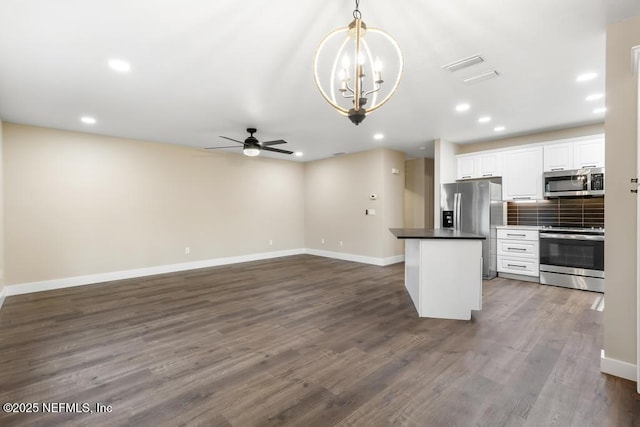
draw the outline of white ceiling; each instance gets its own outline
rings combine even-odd
[[[350,0],[299,1],[289,0],[180,0],[0,0],[0,117],[3,121],[200,147],[230,145],[218,135],[244,140],[246,127],[258,127],[258,140],[286,139],[289,143],[277,147],[304,152],[302,159],[275,154],[269,156],[305,161],[328,157],[337,152],[356,152],[383,145],[419,158],[428,155],[436,138],[462,143],[604,121],[604,115],[592,113],[606,101],[585,102],[587,94],[604,93],[605,37],[607,25],[640,13],[639,0],[428,0],[422,1],[360,0],[363,21],[395,36],[406,58],[403,79],[394,97],[357,127],[331,109],[321,97],[312,79],[312,58],[319,41],[331,30],[349,24],[355,4]],[[444,64],[481,52],[487,62],[455,73],[441,69]],[[462,84],[462,78],[495,68],[502,74],[499,78],[473,85]],[[111,57],[128,60],[133,68],[126,74],[119,74],[106,67]],[[590,82],[576,83],[576,76],[587,71],[598,72],[598,77]],[[463,114],[454,111],[456,103],[469,101],[471,109]],[[96,117],[96,125],[85,125],[78,120],[83,114]],[[490,114],[494,121],[479,125],[477,117]],[[375,142],[372,136],[381,131],[386,139]],[[503,133],[493,132],[498,124],[507,127]]]

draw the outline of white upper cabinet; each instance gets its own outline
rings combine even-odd
[[[461,155],[457,156],[457,179],[467,179],[484,178],[501,176],[501,153],[495,152],[481,154],[477,153]]]
[[[597,138],[576,142],[574,146],[574,156],[575,160],[574,165],[576,169],[598,167],[605,167],[605,160],[604,137],[602,136]]]
[[[544,172],[550,172],[574,169],[574,143],[559,143],[557,144],[551,144],[543,146],[544,164]]]
[[[564,142],[551,143],[544,145],[544,171],[546,172],[597,167],[604,167],[604,135],[598,135]]]
[[[498,176],[502,176],[502,158],[501,153],[490,153],[478,155],[478,168],[477,173],[479,177],[484,178]]]
[[[506,151],[502,154],[503,164],[503,177],[502,181],[503,189],[503,200],[534,200],[543,199],[543,187],[542,183],[543,165],[543,147],[533,147],[530,148]]]
[[[476,156],[457,156],[457,179],[469,179],[475,177],[475,170]]]
[[[605,163],[604,154],[605,139],[603,134],[521,146],[517,148],[508,148],[464,154],[456,156],[457,164],[457,172],[456,176],[458,180],[494,177],[502,177],[503,195],[503,200],[536,200],[543,199],[543,172],[559,171],[595,167],[604,167]]]

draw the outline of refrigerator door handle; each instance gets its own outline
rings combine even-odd
[[[461,223],[462,219],[461,204],[462,193],[458,193],[458,207],[457,205],[458,211],[458,217],[457,230],[460,231],[461,229],[462,224]]]
[[[451,227],[455,230],[457,227],[457,220],[458,222],[457,213],[457,193],[454,193],[453,196],[453,227]]]
[[[460,203],[461,193],[455,193],[454,196],[454,230],[460,230],[460,220],[461,216],[460,207]]]

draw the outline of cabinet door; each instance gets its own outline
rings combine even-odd
[[[514,150],[503,153],[503,200],[535,200],[543,198],[542,178],[543,168],[543,150],[541,146],[528,149]]]
[[[463,156],[457,156],[457,179],[468,179],[476,177],[475,170],[475,166],[476,156]]]
[[[478,155],[477,163],[478,167],[478,177],[482,178],[498,176],[501,176],[501,157],[500,153],[489,153],[491,154]]]
[[[558,144],[552,144],[544,146],[544,171],[558,171],[574,169],[574,144],[570,143],[562,143]]]
[[[577,168],[604,167],[604,137],[585,141],[576,142],[574,146],[574,152],[575,160],[574,164],[576,169]]]

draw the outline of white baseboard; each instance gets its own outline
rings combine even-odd
[[[329,258],[344,260],[380,266],[385,266],[405,261],[404,260],[404,255],[400,255],[386,258],[378,258],[339,252],[321,250],[308,248],[304,252],[307,254]]]
[[[286,256],[297,255],[305,253],[304,249],[295,249],[282,251],[261,253],[231,257],[218,258],[184,263],[165,265],[121,271],[102,273],[58,279],[11,285],[3,288],[6,296],[18,295],[23,294],[99,283],[167,273],[246,262],[275,258]]]
[[[637,369],[636,365],[626,362],[615,359],[605,357],[605,351],[603,348],[601,351],[601,372],[636,382],[637,381],[636,372]]]
[[[6,296],[17,295],[87,285],[154,275],[211,267],[253,261],[303,254],[308,254],[381,266],[385,266],[404,261],[404,255],[385,258],[375,258],[343,253],[300,248],[296,249],[220,258],[190,262],[103,273],[34,282],[18,284],[6,286],[0,290],[0,309]]]

